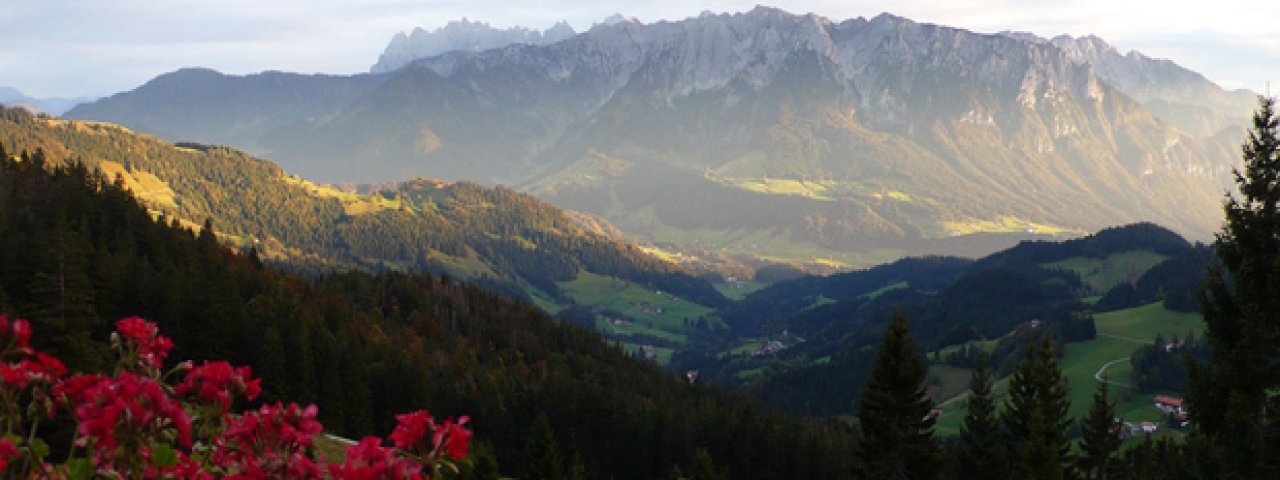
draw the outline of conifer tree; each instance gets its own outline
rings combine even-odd
[[[1280,243],[1280,142],[1274,98],[1262,98],[1243,150],[1243,170],[1234,171],[1240,197],[1229,193],[1224,206],[1226,222],[1216,237],[1215,249],[1222,266],[1210,268],[1208,281],[1200,294],[1201,311],[1206,323],[1205,335],[1213,354],[1207,365],[1189,361],[1190,388],[1186,395],[1190,419],[1195,429],[1189,443],[1193,445],[1200,474],[1224,478],[1280,478],[1280,385]]]
[[[971,377],[968,401],[968,410],[960,430],[955,462],[955,478],[964,480],[999,479],[1006,478],[1003,468],[1001,437],[996,416],[996,408],[992,395],[992,383],[986,364],[986,354],[977,353],[975,368]]]
[[[1008,478],[1055,480],[1071,477],[1070,447],[1066,432],[1071,422],[1067,417],[1069,402],[1066,397],[1068,388],[1056,361],[1052,340],[1046,335],[1039,344],[1030,345],[1025,357],[1014,372],[1009,385],[1009,397],[1000,418],[1007,437],[1006,459],[1010,469]]]
[[[1121,425],[1115,414],[1114,403],[1108,399],[1109,390],[1107,378],[1104,376],[1095,393],[1090,410],[1081,423],[1082,439],[1081,448],[1082,454],[1079,460],[1080,468],[1084,478],[1103,480],[1109,478],[1113,459],[1120,446],[1118,431]]]
[[[863,467],[866,478],[887,479],[933,479],[939,475],[940,449],[933,437],[934,417],[932,413],[933,405],[925,386],[927,370],[922,356],[909,332],[909,320],[903,312],[894,313],[877,355],[871,375],[863,393],[858,412],[864,439],[858,444],[857,455]]]
[[[540,413],[534,420],[529,438],[524,451],[524,460],[527,477],[545,480],[561,480],[565,478],[565,471],[561,452],[549,419],[545,413]]]

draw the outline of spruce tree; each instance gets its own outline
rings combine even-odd
[[[940,456],[940,449],[933,437],[934,418],[932,414],[933,405],[925,386],[927,369],[922,356],[909,332],[909,321],[905,314],[899,312],[894,314],[877,354],[871,375],[863,393],[858,411],[863,437],[857,448],[857,455],[863,467],[866,478],[887,479],[932,479],[938,476]]]
[[[1108,398],[1109,390],[1107,378],[1103,377],[1094,396],[1092,405],[1086,417],[1081,422],[1081,448],[1082,452],[1079,462],[1081,472],[1086,479],[1105,479],[1109,477],[1114,457],[1120,446],[1118,431],[1121,425],[1115,414],[1114,404]]]
[[[1222,266],[1210,268],[1209,277],[1200,294],[1201,311],[1206,323],[1205,335],[1213,354],[1206,365],[1189,360],[1190,387],[1187,393],[1187,404],[1194,429],[1191,439],[1200,474],[1222,478],[1280,478],[1280,399],[1276,398],[1280,382],[1280,221],[1280,140],[1277,136],[1278,119],[1273,98],[1262,98],[1243,150],[1243,170],[1234,170],[1240,197],[1230,193],[1225,202],[1225,226],[1216,236],[1215,249]]]
[[[1046,335],[1038,345],[1031,343],[1025,357],[1014,372],[1009,385],[1009,397],[1000,418],[1007,437],[1006,463],[1009,467],[1008,478],[1055,480],[1071,477],[1070,446],[1066,432],[1071,423],[1067,416],[1069,402],[1066,398],[1068,388],[1056,361],[1052,340]]]
[[[986,364],[986,354],[977,353],[976,364],[971,378],[967,412],[960,430],[955,462],[955,478],[965,480],[1002,479],[1006,478],[1002,456],[1001,437],[996,415],[996,406],[992,397],[992,383]]]
[[[565,478],[565,471],[560,449],[548,417],[545,413],[541,413],[535,418],[523,453],[524,469],[527,477],[545,480],[561,480]]]

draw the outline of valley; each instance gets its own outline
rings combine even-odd
[[[1189,7],[1167,4],[1149,18],[1113,5],[987,6],[979,17],[927,0],[902,2],[906,16],[833,3],[821,15],[769,6],[625,5],[645,15],[599,14],[619,5],[306,4],[283,0],[271,5],[188,6],[200,26],[157,4],[15,6],[9,17],[50,27],[50,46],[18,37],[0,96],[0,478],[614,479],[729,480],[894,478],[928,480],[1273,478],[1280,473],[1280,414],[1280,294],[1280,123],[1275,98],[1210,80],[1262,37],[1203,27],[1241,13],[1226,7],[1203,19],[1164,23]],[[130,86],[105,95],[66,95],[64,56],[98,69],[80,84]],[[142,19],[164,28],[127,28]]]

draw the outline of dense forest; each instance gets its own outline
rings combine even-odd
[[[287,260],[291,266],[321,273],[335,267],[374,270],[428,271],[472,279],[513,298],[527,298],[533,288],[557,301],[569,303],[555,283],[574,279],[584,270],[650,285],[704,305],[717,306],[726,301],[710,284],[636,248],[580,228],[564,212],[533,197],[503,188],[486,188],[475,184],[422,181],[405,182],[392,189],[364,196],[310,183],[289,175],[274,164],[225,147],[186,143],[174,145],[109,124],[65,120],[35,115],[21,109],[0,107],[0,138],[11,150],[44,151],[47,162],[60,163],[74,159],[126,178],[127,184],[144,199],[148,208],[193,224],[212,219],[224,239],[257,247],[264,258]]]
[[[250,365],[264,380],[263,402],[286,398],[318,403],[324,424],[342,436],[390,431],[393,413],[424,406],[442,414],[470,414],[480,445],[472,474],[491,479],[496,471],[526,478],[564,478],[575,471],[578,478],[656,478],[678,471],[730,472],[734,478],[839,478],[851,476],[852,429],[843,424],[787,416],[720,388],[682,381],[608,343],[589,329],[551,319],[535,308],[444,277],[402,273],[337,273],[311,279],[266,266],[252,248],[242,255],[221,247],[210,223],[197,234],[172,219],[152,215],[119,185],[80,163],[52,163],[41,150],[0,158],[0,311],[32,319],[43,343],[36,346],[66,360],[73,368],[92,370],[104,367],[109,322],[130,314],[154,320],[178,343],[177,360],[219,358]]]

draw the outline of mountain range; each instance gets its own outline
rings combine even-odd
[[[1131,221],[1154,220],[1192,238],[1204,239],[1219,223],[1219,204],[1248,112],[1249,93],[1224,91],[1193,72],[1134,52],[1123,56],[1096,37],[1043,39],[1021,34],[983,34],[886,15],[839,22],[759,6],[749,12],[645,24],[633,20],[601,25],[555,43],[537,45],[521,42],[483,51],[455,50],[413,61],[399,70],[352,76],[308,76],[275,72],[239,77],[193,68],[163,75],[137,89],[72,109],[70,117],[110,121],[172,139],[230,144],[278,161],[288,170],[319,181],[368,183],[424,176],[509,184],[558,205],[605,217],[629,237],[681,253],[699,252],[842,267],[871,264],[913,253],[984,254],[1036,235],[1073,235]]]
[[[445,26],[429,31],[417,27],[410,34],[400,33],[396,34],[374,65],[370,69],[371,73],[384,73],[397,70],[418,59],[430,57],[457,50],[478,51],[504,47],[513,44],[542,45],[554,43],[577,34],[566,22],[561,22],[542,32],[517,26],[506,29],[495,28],[484,22],[474,22],[464,18],[459,21],[448,22]]]
[[[39,113],[46,113],[59,116],[80,103],[91,101],[91,98],[81,97],[67,97],[33,98],[14,88],[0,86],[0,104],[11,106],[20,106]]]

